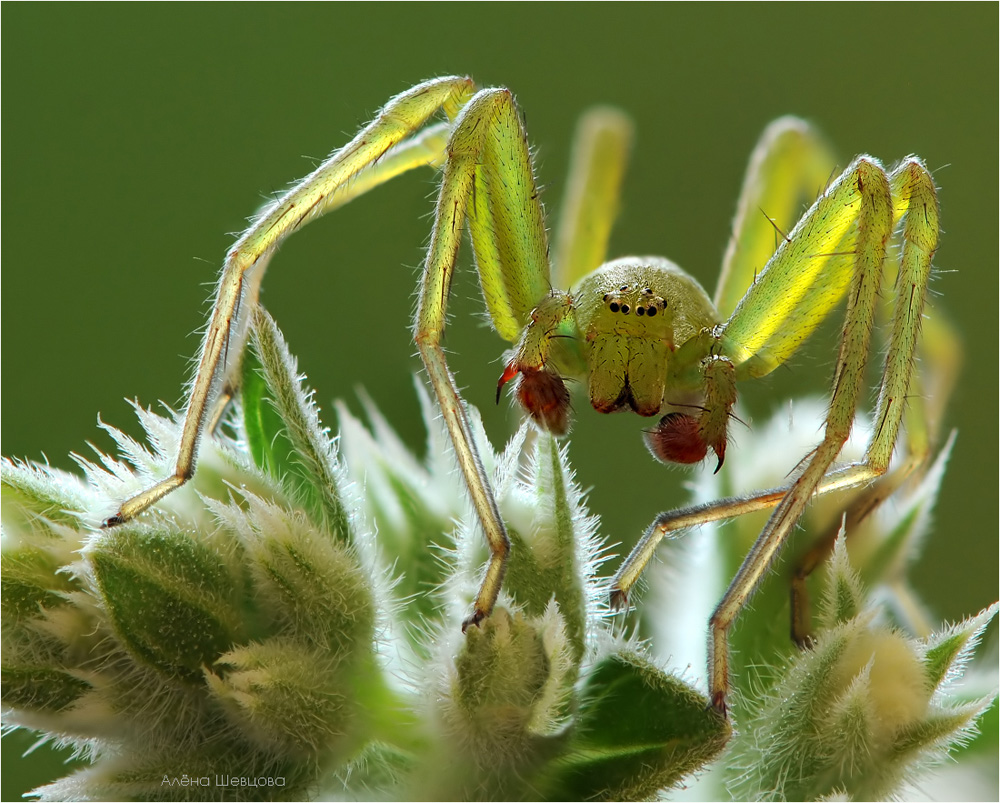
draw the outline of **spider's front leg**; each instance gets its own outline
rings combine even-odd
[[[131,520],[190,479],[195,467],[198,443],[207,426],[218,419],[220,410],[209,416],[212,406],[219,403],[221,387],[234,387],[250,312],[257,301],[258,288],[269,260],[283,239],[309,222],[403,172],[419,166],[441,162],[448,124],[440,123],[415,134],[440,109],[453,119],[472,93],[473,85],[469,78],[447,77],[421,83],[389,101],[374,121],[363,129],[357,136],[268,207],[257,218],[229,251],[222,271],[197,370],[188,395],[182,431],[173,474],[125,501],[116,513],[102,524],[107,528]],[[231,392],[221,392],[223,402]]]
[[[886,473],[904,413],[932,259],[938,240],[938,209],[933,181],[921,162],[910,158],[889,175],[870,157],[859,157],[808,211],[720,332],[720,344],[745,377],[762,375],[789,356],[816,323],[817,310],[828,310],[831,288],[848,285],[846,314],[824,438],[771,516],[710,620],[710,691],[713,705],[724,712],[728,690],[728,630],[804,512],[807,502],[817,490],[854,486]],[[875,416],[874,433],[862,462],[828,474],[829,468],[849,436],[863,383],[887,243],[897,220],[905,216],[902,256],[896,282],[896,303]]]
[[[509,90],[489,88],[476,94],[456,121],[449,143],[434,227],[423,276],[413,334],[436,395],[491,554],[487,570],[470,617],[463,623],[463,629],[490,615],[498,597],[506,567],[510,543],[489,482],[471,436],[464,403],[457,390],[442,347],[448,297],[466,215],[484,296],[497,332],[511,343],[519,339],[537,303],[550,292],[546,234],[525,135]]]

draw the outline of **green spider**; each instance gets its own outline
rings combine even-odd
[[[828,186],[834,162],[817,134],[803,121],[784,117],[768,127],[752,158],[714,300],[688,274],[661,256],[604,260],[630,143],[631,123],[618,111],[598,107],[584,116],[578,135],[567,202],[558,225],[552,261],[524,128],[509,89],[478,89],[468,77],[445,77],[421,83],[391,99],[370,125],[260,214],[227,254],[186,410],[174,474],[124,502],[104,527],[131,520],[192,477],[200,435],[211,431],[233,394],[241,347],[266,265],[282,240],[301,226],[409,169],[429,165],[442,169],[441,187],[414,320],[414,335],[491,552],[484,579],[465,629],[491,615],[500,590],[511,545],[470,432],[466,411],[441,347],[450,288],[463,230],[467,224],[486,304],[496,331],[513,346],[496,391],[515,377],[517,399],[540,428],[561,436],[567,431],[570,401],[565,378],[579,379],[598,412],[632,410],[643,416],[663,416],[645,438],[652,453],[663,461],[698,463],[711,450],[722,465],[738,382],[766,375],[788,358],[846,295],[847,309],[824,437],[790,486],[659,516],[611,582],[612,604],[622,605],[662,537],[671,530],[771,506],[776,508],[710,620],[709,690],[713,707],[725,714],[729,681],[727,631],[815,494],[870,483],[887,471],[906,406],[931,263],[938,241],[938,208],[933,180],[920,160],[910,157],[888,174],[875,159],[862,155]],[[830,471],[851,427],[861,393],[888,240],[901,225],[903,241],[887,352],[875,416],[875,432],[862,462]],[[773,252],[776,227],[757,210],[785,220],[805,196],[825,186],[825,190]],[[915,422],[909,447],[920,460],[920,422]],[[441,111],[447,120],[427,125]]]

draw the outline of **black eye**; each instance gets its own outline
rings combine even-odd
[[[620,288],[620,292],[625,293],[626,291],[627,293],[629,288],[627,284],[626,285],[622,285]]]
[[[651,288],[648,287],[644,288],[643,293],[645,295],[652,295],[652,291]]]
[[[657,309],[655,306],[651,306],[650,308],[649,306],[647,313],[649,317],[654,317],[657,313]]]
[[[623,314],[629,314],[630,310],[630,306],[628,304],[624,304],[621,306],[621,310]]]
[[[616,302],[611,302],[609,305],[609,309],[613,312],[618,312],[619,310],[619,304]]]
[[[645,307],[639,306],[638,306],[636,310],[636,315],[641,316],[645,315],[646,311]]]

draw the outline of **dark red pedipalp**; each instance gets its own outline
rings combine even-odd
[[[570,395],[562,378],[556,373],[545,368],[519,368],[513,361],[506,366],[498,382],[497,393],[498,402],[503,385],[517,376],[516,394],[519,402],[537,424],[544,429],[558,436],[565,435],[569,428]]]

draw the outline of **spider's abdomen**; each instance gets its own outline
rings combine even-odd
[[[645,416],[656,415],[662,407],[669,373],[670,359],[674,349],[705,328],[717,324],[718,316],[710,299],[697,281],[671,262],[661,257],[625,257],[606,264],[585,278],[573,292],[578,330],[586,353],[591,403],[596,410],[605,413],[628,409]]]

